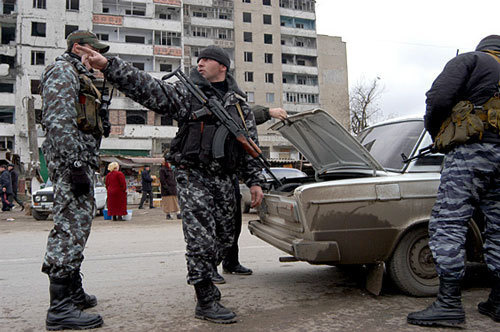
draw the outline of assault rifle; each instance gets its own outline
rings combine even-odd
[[[413,160],[424,156],[432,153],[436,153],[437,152],[434,148],[434,144],[431,144],[423,148],[418,151],[419,153],[416,155],[408,159],[404,153],[401,153],[401,156],[403,160],[403,163],[408,163]]]
[[[232,118],[227,112],[219,101],[215,98],[209,99],[198,86],[196,86],[186,74],[178,67],[176,70],[162,77],[162,81],[173,76],[177,77],[179,80],[193,95],[203,106],[200,110],[194,112],[192,116],[194,120],[205,115],[213,114],[223,125],[224,130],[217,130],[214,138],[213,153],[214,158],[219,158],[224,156],[224,140],[230,132],[242,146],[246,152],[259,162],[262,167],[269,173],[277,184],[281,186],[281,181],[271,172],[269,163],[263,155],[261,150],[257,145],[250,137],[245,129]]]

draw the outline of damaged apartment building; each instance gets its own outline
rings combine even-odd
[[[77,29],[91,30],[104,42],[110,45],[109,54],[116,55],[158,78],[180,66],[186,71],[195,66],[199,51],[209,45],[217,45],[224,48],[232,57],[231,70],[242,90],[246,92],[248,103],[285,108],[290,114],[320,107],[326,110],[347,128],[349,123],[346,48],[341,38],[316,34],[315,0],[136,0],[132,1],[114,0],[0,0],[0,148],[10,150],[19,155],[25,165],[30,159],[28,131],[27,98],[33,96],[35,113],[40,119],[42,102],[39,92],[39,80],[44,68],[66,49],[66,35]],[[162,116],[147,110],[115,90],[109,112],[112,128],[110,137],[102,140],[101,156],[162,156],[177,131],[176,123],[167,116]],[[269,123],[259,126],[259,139],[265,155],[275,164],[300,159],[299,153],[285,139],[267,130]],[[37,126],[38,146],[44,141],[44,131]]]

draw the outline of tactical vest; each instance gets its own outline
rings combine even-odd
[[[79,74],[80,88],[78,102],[76,105],[77,113],[77,123],[78,127],[82,132],[93,135],[97,139],[101,138],[104,132],[102,119],[99,113],[99,108],[101,104],[101,94],[100,92],[89,77],[83,74]]]
[[[242,155],[245,153],[240,143],[227,130],[214,115],[210,114],[196,98],[191,97],[191,115],[189,121],[179,122],[179,129],[176,136],[172,141],[170,150],[166,157],[168,161],[175,165],[207,165],[213,161],[217,161],[225,171],[233,172],[239,165]],[[241,114],[241,118],[231,112],[228,113],[238,122],[244,124],[243,117],[238,103],[233,111]]]

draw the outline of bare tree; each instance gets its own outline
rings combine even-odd
[[[368,85],[363,80],[359,81],[351,90],[349,103],[351,116],[351,129],[354,134],[357,134],[369,125],[370,120],[374,120],[380,110],[376,102],[380,97],[384,89],[380,85],[380,77],[375,77]]]

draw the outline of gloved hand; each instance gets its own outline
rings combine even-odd
[[[71,179],[71,190],[77,198],[78,197],[89,193],[91,188],[90,189],[91,184],[90,180],[87,175],[83,167],[78,167],[80,168],[72,168],[70,173]]]

